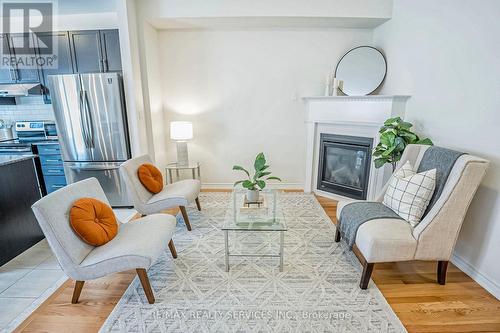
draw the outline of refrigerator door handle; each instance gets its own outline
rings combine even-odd
[[[85,146],[86,148],[90,148],[89,143],[89,139],[87,131],[86,121],[86,117],[84,117],[84,113],[81,111],[85,108],[84,103],[84,96],[83,98],[84,92],[85,91],[81,90],[79,92],[79,103],[80,123]]]
[[[85,89],[83,92],[85,104],[86,105],[85,110],[86,116],[88,120],[88,126],[89,134],[88,132],[89,140],[89,144],[90,148],[94,148],[95,147],[94,142],[94,133],[92,116],[90,110],[90,103],[88,97],[87,91]]]

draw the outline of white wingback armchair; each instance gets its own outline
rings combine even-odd
[[[170,208],[179,207],[186,226],[189,231],[192,229],[187,212],[185,207],[194,201],[196,203],[198,210],[202,209],[198,197],[200,191],[201,185],[200,181],[196,179],[191,179],[183,180],[164,186],[163,190],[156,194],[152,194],[143,186],[138,177],[137,172],[140,166],[145,163],[152,163],[151,159],[148,155],[145,155],[130,159],[120,166],[120,170],[125,180],[129,192],[134,202],[134,207],[140,214],[145,215],[157,213]]]
[[[101,246],[96,247],[86,243],[72,230],[69,220],[69,213],[74,201],[84,197],[96,199],[110,205],[97,179],[90,178],[76,183],[71,184],[48,195],[33,204],[32,209],[47,240],[54,254],[62,269],[68,276],[76,281],[72,303],[77,303],[85,281],[99,278],[112,273],[135,269],[139,277],[149,303],[154,303],[154,297],[146,271],[157,259],[163,252],[168,244],[173,257],[177,257],[176,251],[171,238],[175,231],[176,223],[175,217],[167,214],[155,214],[123,224],[119,222],[118,234],[109,242]]]
[[[417,226],[413,229],[410,224],[404,220],[387,218],[367,221],[358,228],[355,244],[362,256],[363,271],[360,283],[361,290],[367,288],[375,263],[416,260],[432,260],[438,261],[437,279],[440,284],[445,284],[447,266],[450,259],[467,210],[474,195],[485,173],[489,163],[486,159],[466,154],[459,157],[450,173],[439,198]],[[408,145],[404,152],[402,157],[397,166],[397,170],[409,160],[416,171],[425,152],[430,147],[425,145]],[[337,207],[337,220],[344,206],[353,201],[340,201]],[[388,186],[388,183],[375,201],[382,202]],[[336,241],[340,241],[340,235],[337,229]]]

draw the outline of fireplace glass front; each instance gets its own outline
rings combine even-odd
[[[318,181],[318,189],[340,195],[356,199],[366,199],[370,168],[373,139],[369,138],[340,135],[335,135],[322,133],[320,136],[320,147]]]

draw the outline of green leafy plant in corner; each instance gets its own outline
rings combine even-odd
[[[274,176],[270,176],[271,172],[268,170],[269,166],[266,161],[265,157],[263,153],[259,153],[255,159],[254,166],[255,172],[253,176],[244,168],[238,165],[233,165],[233,170],[242,171],[248,176],[248,179],[240,180],[234,183],[234,187],[240,184],[246,189],[251,190],[264,189],[266,186],[266,181],[273,180],[281,181],[281,179]]]
[[[380,136],[380,141],[374,150],[373,155],[375,157],[374,162],[376,168],[379,168],[388,163],[392,165],[393,172],[395,170],[396,164],[400,159],[405,148],[408,144],[416,144],[433,145],[433,142],[429,138],[420,139],[418,135],[411,131],[412,123],[403,121],[400,117],[388,118],[379,130]]]

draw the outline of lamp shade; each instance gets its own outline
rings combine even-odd
[[[189,140],[193,138],[193,127],[191,122],[185,121],[173,121],[175,122],[170,122],[170,138],[173,140],[178,141],[182,141]]]

